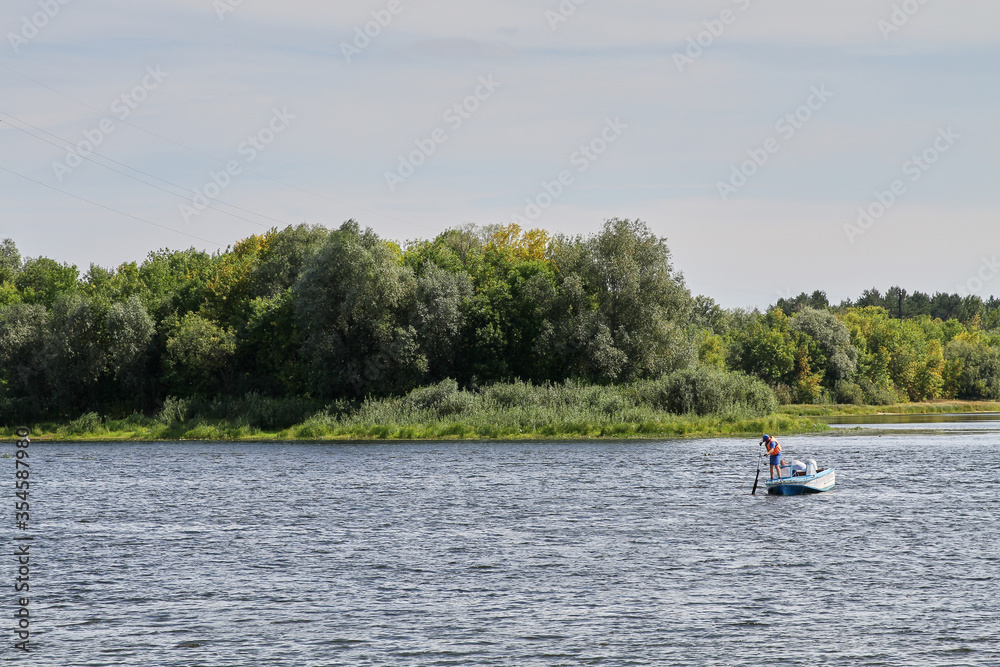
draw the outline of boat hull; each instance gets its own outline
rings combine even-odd
[[[835,469],[830,468],[813,475],[768,480],[765,483],[769,495],[794,495],[820,493],[834,488],[836,481]]]

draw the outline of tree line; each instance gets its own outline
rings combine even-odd
[[[667,378],[684,393],[673,404],[696,407],[698,395],[727,395],[731,386],[754,395],[763,384],[782,402],[886,403],[939,398],[1000,399],[1000,302],[970,297],[870,290],[856,301],[831,306],[822,292],[781,300],[765,312],[721,308],[709,297],[692,295],[673,263],[667,243],[639,220],[611,219],[592,236],[566,236],[508,226],[466,226],[401,246],[351,221],[334,230],[303,224],[248,237],[221,253],[163,249],[110,270],[93,264],[82,276],[76,267],[44,257],[22,259],[13,240],[0,243],[0,423],[46,418],[64,419],[95,411],[105,415],[153,414],[173,399],[262,396],[288,400],[347,401],[406,394],[416,388],[449,381],[474,392],[502,382],[624,384]]]

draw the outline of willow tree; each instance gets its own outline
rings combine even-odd
[[[349,221],[333,232],[307,264],[293,290],[295,315],[302,337],[301,352],[309,370],[309,385],[313,394],[324,397],[353,396],[400,391],[416,385],[424,375],[428,363],[420,353],[416,330],[409,322],[415,301],[416,280],[412,270],[402,264],[399,249],[381,239],[370,229],[362,232],[356,222]]]
[[[606,221],[601,232],[585,239],[562,239],[553,253],[553,260],[559,271],[566,309],[563,319],[551,322],[549,340],[557,355],[567,357],[570,363],[592,379],[606,381],[627,381],[642,377],[653,377],[688,365],[695,360],[694,346],[683,331],[691,315],[692,300],[680,273],[674,270],[666,240],[653,234],[643,221],[613,218]]]
[[[47,406],[49,391],[46,369],[46,343],[48,323],[48,311],[43,305],[18,303],[0,309],[0,423],[8,423],[12,420],[32,418],[43,413]]]

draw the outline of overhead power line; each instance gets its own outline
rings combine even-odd
[[[80,196],[70,193],[66,191],[12,170],[0,166],[0,170],[14,175],[65,195],[88,203],[101,208],[124,216],[143,223],[179,234],[220,247],[224,247],[224,244],[178,230],[119,210]]]
[[[426,229],[434,229],[428,226],[401,219],[335,199],[323,194],[288,183],[249,169],[244,168],[243,171],[279,185],[359,211],[412,226],[422,227]],[[0,63],[0,69],[8,71],[47,90],[97,112],[104,114],[106,111],[93,106],[88,103],[71,96],[6,65]],[[146,129],[126,120],[122,120],[121,122],[146,134],[202,156],[209,158],[220,164],[225,165],[228,161]]]
[[[189,202],[189,194],[184,187],[108,157],[93,150],[90,154],[81,157],[90,161],[94,164],[184,200]],[[98,157],[179,189],[184,193],[178,193],[140,179],[135,176],[95,160],[94,156]],[[237,206],[216,198],[212,198],[202,195],[208,200],[285,225],[285,221]],[[1,110],[0,114],[57,139],[72,147],[72,142],[31,124]],[[0,119],[0,121],[21,132],[38,140],[61,149],[67,150],[66,146],[62,146],[29,132],[23,128]],[[209,207],[219,212],[251,223],[266,228],[272,227],[256,221],[224,210],[208,203]]]

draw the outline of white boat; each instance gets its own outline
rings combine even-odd
[[[809,493],[820,493],[834,488],[836,481],[836,472],[834,468],[817,468],[814,461],[810,460],[805,470],[796,470],[797,466],[792,468],[784,467],[780,469],[783,476],[765,481],[768,494],[773,495],[795,495]]]

